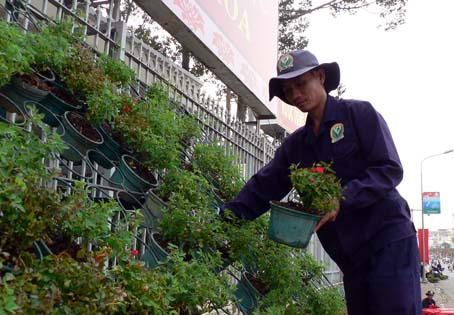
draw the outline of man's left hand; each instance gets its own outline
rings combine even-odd
[[[340,210],[340,208],[337,208],[335,211],[325,214],[318,223],[315,227],[313,231],[314,233],[318,231],[325,223],[335,221],[336,218]]]

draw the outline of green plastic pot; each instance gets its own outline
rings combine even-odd
[[[242,272],[241,277],[238,282],[234,295],[239,308],[244,314],[251,315],[257,306],[257,300],[261,298],[262,294],[254,287],[247,277],[247,272]]]
[[[302,248],[306,248],[312,236],[314,227],[322,216],[320,216],[309,214],[292,209],[286,208],[272,202],[270,203],[271,209],[271,213],[268,230],[268,237],[277,242],[293,247]]]
[[[154,253],[149,246],[147,246],[143,255],[142,259],[145,263],[145,266],[150,269],[153,269],[159,266],[159,261],[156,257]]]
[[[24,82],[19,78],[17,76],[13,76],[9,84],[2,87],[1,92],[6,95],[13,100],[16,104],[22,105],[24,101],[31,100],[31,101],[40,102],[49,94],[49,91],[45,91],[32,86]]]
[[[59,118],[51,111],[47,108],[41,104],[34,101],[24,101],[24,107],[26,112],[30,117],[30,112],[29,108],[30,106],[34,106],[39,112],[40,113],[44,115],[42,121],[48,125],[57,128],[62,126],[62,124]],[[62,131],[61,127],[60,129],[60,131]]]
[[[93,128],[98,134],[101,140],[93,140],[88,138],[77,130],[71,123],[68,118],[69,113],[72,113],[68,111],[63,114],[62,120],[62,125],[64,129],[64,132],[59,132],[62,136],[63,140],[72,146],[68,149],[63,152],[62,155],[65,158],[72,161],[80,161],[82,156],[84,156],[89,149],[94,149],[103,143],[103,139],[101,134],[94,128]]]
[[[33,246],[35,253],[35,255],[39,258],[37,259],[43,260],[43,258],[49,255],[52,255],[52,252],[46,244],[42,239],[38,239],[40,240],[34,241]]]
[[[144,211],[145,223],[153,228],[157,225],[157,221],[162,217],[163,213],[168,206],[169,205],[160,198],[151,190],[146,193],[144,207]]]
[[[0,93],[0,120],[5,122],[10,123],[14,122],[14,124],[21,126],[25,124],[25,116],[24,112],[19,105],[14,102],[14,101],[4,94]],[[14,119],[13,117],[12,113],[14,115]]]
[[[123,187],[127,190],[133,192],[140,193],[144,193],[157,185],[157,181],[153,175],[153,179],[151,182],[146,180],[141,177],[128,165],[127,160],[131,159],[135,161],[140,164],[140,162],[132,156],[124,154],[121,158],[118,166],[110,179],[115,183],[119,182],[121,179],[121,173],[124,177]]]
[[[159,233],[155,232],[152,232],[150,236],[151,240],[150,244],[153,251],[158,260],[162,262],[162,261],[166,260],[169,254],[169,253],[160,246],[156,240],[155,236]]]
[[[82,107],[83,106],[77,105],[73,105],[65,101],[59,97],[55,94],[51,92],[42,100],[42,103],[46,106],[53,112],[58,115],[62,115],[67,111],[81,111]],[[51,84],[58,89],[60,89],[64,90],[64,88],[60,85],[54,82]]]
[[[98,147],[98,150],[113,162],[118,162],[120,159],[123,152],[123,151],[119,143],[114,140],[109,133],[105,130],[103,126],[102,125],[97,128],[98,130],[102,135],[104,139],[104,143]]]

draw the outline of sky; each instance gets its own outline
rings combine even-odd
[[[338,62],[341,69],[341,81],[347,89],[343,97],[369,101],[384,117],[390,128],[404,168],[404,178],[398,189],[408,202],[413,214],[413,219],[416,227],[420,229],[422,224],[421,207],[421,174],[423,183],[422,192],[440,192],[441,206],[441,214],[424,215],[424,227],[430,230],[454,228],[454,153],[427,158],[454,148],[454,102],[451,95],[454,72],[454,0],[409,0],[407,7],[407,22],[396,30],[386,32],[377,28],[380,23],[378,15],[371,10],[360,12],[353,16],[345,15],[334,18],[326,11],[312,14],[310,27],[308,31],[309,44],[307,48],[313,52],[321,62]]]

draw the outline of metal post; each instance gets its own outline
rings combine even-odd
[[[423,271],[421,276],[422,278],[422,282],[426,282],[425,273],[425,251],[426,253],[425,245],[424,224],[424,208],[423,191],[424,193],[423,186],[423,162],[428,159],[434,157],[454,152],[453,148],[452,150],[448,150],[441,153],[428,156],[421,160],[420,169],[420,182],[421,204],[421,222],[422,226],[421,227],[422,231],[421,236],[422,259],[423,267]]]

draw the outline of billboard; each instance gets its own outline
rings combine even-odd
[[[257,118],[261,120],[271,120],[275,118],[277,123],[283,128],[290,132],[301,126],[305,119],[302,113],[280,101],[276,98],[270,102],[268,92],[268,80],[276,74],[276,64],[278,56],[278,0],[134,0],[138,5],[181,43],[185,46],[237,95],[241,96],[245,104],[252,108]]]
[[[278,0],[250,0],[246,1],[236,0],[161,0],[168,6],[209,49],[213,51],[216,55],[264,104],[268,104],[268,79],[275,74],[275,66],[277,58],[278,20]]]
[[[423,208],[424,214],[440,214],[441,210],[440,201],[440,193],[438,192],[423,192],[423,197],[422,195],[423,201]]]

